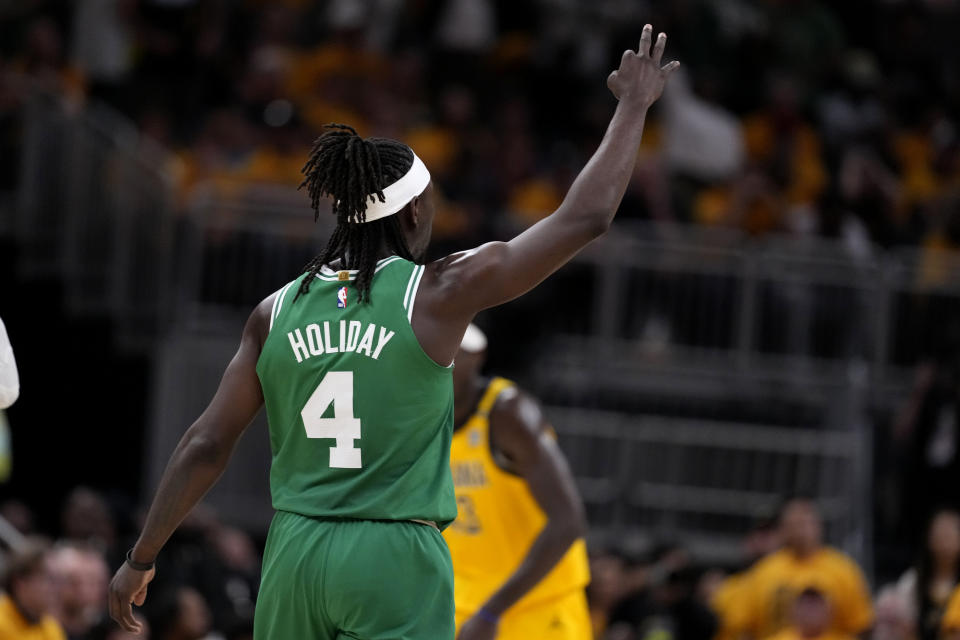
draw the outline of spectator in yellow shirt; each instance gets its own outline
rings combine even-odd
[[[844,633],[831,630],[831,622],[832,614],[830,604],[824,594],[815,588],[810,587],[803,590],[796,598],[792,606],[791,625],[773,636],[768,640],[854,640],[854,636]]]
[[[951,596],[941,622],[942,640],[960,640],[960,587],[957,587]]]
[[[742,591],[745,602],[749,603],[749,610],[745,618],[745,632],[756,640],[765,639],[783,630],[789,623],[793,604],[799,594],[810,588],[818,590],[828,602],[831,613],[829,629],[832,633],[850,636],[856,636],[868,630],[873,623],[873,612],[869,593],[861,571],[853,560],[841,552],[824,545],[822,518],[815,504],[809,499],[795,498],[785,504],[780,517],[780,531],[784,547],[760,561],[749,573]]]
[[[65,635],[61,627],[49,614],[54,607],[55,589],[48,547],[39,543],[29,541],[25,547],[14,552],[10,559],[3,580],[4,593],[0,598],[0,639],[35,640],[65,640]]]
[[[717,617],[720,629],[713,640],[738,640],[744,632],[751,610],[749,599],[744,595],[749,582],[750,569],[780,546],[779,528],[773,516],[757,522],[744,538],[742,544],[744,563],[741,570],[725,577],[710,597],[710,605]]]

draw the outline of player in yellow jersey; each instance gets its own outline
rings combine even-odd
[[[949,600],[945,611],[941,621],[941,637],[945,640],[960,640],[960,586],[954,590]]]
[[[455,430],[451,451],[451,464],[459,514],[444,534],[453,558],[457,640],[588,640],[593,637],[584,589],[589,580],[588,560],[583,536],[586,528],[584,509],[569,468],[537,403],[507,379],[480,377],[486,351],[486,338],[475,325],[469,327],[456,357],[454,374]]]

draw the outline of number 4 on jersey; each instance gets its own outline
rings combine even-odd
[[[354,446],[354,440],[361,438],[361,420],[354,417],[353,394],[354,396],[353,371],[341,372],[331,371],[326,374],[302,409],[301,414],[308,438],[335,439],[337,444],[330,448],[330,468],[361,468],[361,449]],[[332,402],[334,418],[321,417]]]

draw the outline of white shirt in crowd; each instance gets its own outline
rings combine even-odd
[[[0,318],[0,410],[7,408],[15,402],[19,395],[19,378],[12,348],[6,329]]]

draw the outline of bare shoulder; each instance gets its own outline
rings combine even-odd
[[[429,264],[425,276],[425,281],[430,283],[440,297],[449,299],[457,297],[494,271],[496,267],[503,259],[508,249],[508,244],[500,241],[487,243],[476,248],[451,254]]]
[[[244,329],[244,339],[254,338],[261,348],[264,343],[270,330],[272,315],[276,301],[282,290],[278,290],[265,298],[255,307],[249,316]]]
[[[505,389],[499,396],[490,413],[490,424],[499,445],[505,446],[511,443],[515,445],[532,445],[549,429],[539,403],[532,395],[515,386]]]

